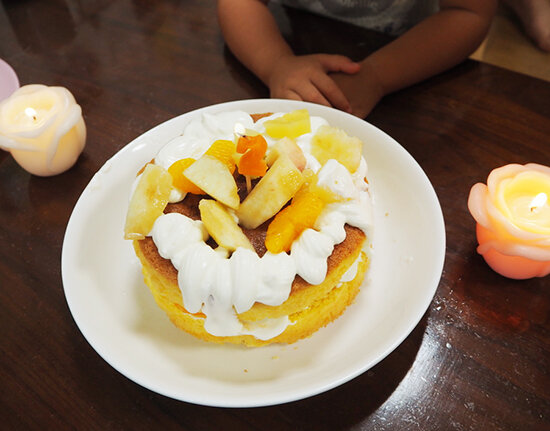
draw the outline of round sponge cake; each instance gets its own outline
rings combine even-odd
[[[283,295],[274,300],[267,296],[250,296],[250,302],[240,308],[247,310],[237,314],[239,306],[229,303],[220,314],[207,307],[210,300],[217,301],[213,295],[204,296],[195,306],[189,292],[196,293],[207,290],[208,282],[200,283],[198,278],[184,284],[182,290],[177,280],[188,276],[193,277],[197,266],[184,266],[175,260],[177,267],[186,271],[180,274],[170,259],[163,258],[151,236],[132,237],[135,252],[141,263],[145,282],[158,305],[177,327],[200,339],[211,342],[239,344],[252,347],[276,343],[291,343],[309,336],[341,315],[348,305],[353,302],[360,288],[369,265],[369,260],[364,250],[368,231],[363,222],[364,208],[357,203],[360,190],[365,193],[366,166],[355,179],[351,178],[351,169],[341,164],[327,175],[336,184],[341,184],[347,191],[337,192],[357,206],[346,207],[347,214],[342,218],[335,212],[338,223],[338,239],[330,238],[330,248],[324,247],[320,267],[318,261],[304,260],[300,270],[290,273],[284,282]],[[272,217],[258,226],[251,229],[238,225],[245,237],[247,253],[279,272],[294,265],[285,266],[284,261],[278,260],[276,264],[270,264],[272,255],[266,255],[266,236],[270,223],[276,215]],[[167,214],[176,212],[192,220],[201,220],[202,200],[212,198],[207,196],[188,193],[182,201],[167,204],[163,212]],[[231,274],[242,274],[238,282],[233,282],[231,289],[246,295],[248,284],[261,289],[265,280],[277,282],[277,274],[270,272],[260,284],[250,273],[253,264],[247,263],[244,269]],[[242,175],[233,174],[241,203],[247,198],[249,186],[256,187],[256,183],[249,184]],[[215,236],[208,227],[210,236],[208,240],[199,239],[201,250],[212,252],[203,241],[213,249],[217,248]],[[220,316],[228,315],[230,319],[213,329],[211,322]],[[194,249],[188,249],[205,265],[210,265],[209,260]],[[212,261],[211,270],[224,270],[226,262]],[[176,245],[187,244],[191,235],[186,234],[182,237],[177,237]],[[313,256],[320,247],[316,239],[312,243],[309,253]],[[321,283],[313,285],[306,281],[318,282],[316,275],[322,276],[326,262],[326,275]],[[193,314],[186,309],[183,296],[189,304],[189,309],[206,311],[208,317],[201,312]],[[164,240],[155,237],[160,249],[164,250]],[[254,122],[267,114],[251,115]],[[294,242],[291,254],[288,259],[298,259],[295,255]],[[275,191],[284,189],[278,182],[276,187],[270,184]],[[346,147],[341,147],[337,154],[346,153]],[[337,169],[343,169],[347,176],[343,176]],[[174,230],[169,230],[167,235],[173,237]],[[355,191],[357,195],[347,195],[348,191]],[[175,257],[164,251],[162,256]],[[258,301],[264,301],[276,305],[267,305]],[[228,326],[227,321],[237,322]],[[236,253],[243,251],[237,248]]]

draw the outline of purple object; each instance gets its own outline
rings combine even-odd
[[[17,76],[15,72],[8,63],[1,59],[0,60],[0,102],[5,99],[9,97],[13,92],[19,88],[20,84]]]

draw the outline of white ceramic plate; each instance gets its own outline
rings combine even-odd
[[[348,381],[372,367],[396,348],[416,326],[430,304],[440,279],[445,254],[445,235],[443,217],[437,197],[427,177],[412,157],[394,140],[370,124],[340,111],[313,104],[269,99],[231,102],[200,109],[172,119],[145,133],[123,148],[97,172],[75,206],[65,234],[62,256],[62,273],[66,299],[76,323],[92,347],[112,366],[131,380],[151,390],[172,398],[202,405],[233,407],[265,406],[297,400],[323,392]],[[330,123],[362,139],[369,170],[368,176],[374,198],[374,248],[371,267],[355,303],[338,319],[309,338],[288,346],[278,345],[252,349],[236,346],[204,343],[175,328],[157,306],[142,279],[140,268],[129,241],[123,240],[123,229],[129,194],[135,174],[143,164],[153,158],[162,145],[181,133],[187,122],[201,114],[240,109],[250,113],[287,111],[306,107],[312,115],[324,116]]]

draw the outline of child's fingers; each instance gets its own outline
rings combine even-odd
[[[281,62],[274,74],[270,83],[271,97],[306,101],[332,107],[350,112],[350,104],[343,92],[332,78],[328,74],[330,70],[340,72],[344,70],[353,71],[359,66],[344,56],[319,54],[300,57],[293,57],[285,62]]]
[[[281,96],[281,98],[300,101],[304,100],[294,91],[292,90],[286,90]],[[279,98],[279,95],[272,95],[272,97]]]
[[[329,105],[341,110],[348,112],[352,109],[348,100],[342,91],[334,81],[334,80],[325,74],[319,74],[312,78],[313,83],[317,89],[321,92],[329,103]]]
[[[317,56],[320,63],[326,72],[341,72],[351,74],[357,73],[360,69],[360,64],[353,61],[347,57],[341,55],[319,54]]]
[[[330,102],[326,99],[320,89],[315,86],[312,82],[308,82],[295,89],[296,93],[300,96],[302,100],[319,104],[327,106],[332,106]]]

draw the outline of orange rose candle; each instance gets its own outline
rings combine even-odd
[[[65,87],[49,87],[38,84],[24,86],[15,91],[12,95],[0,103],[0,148],[9,151],[17,162],[30,173],[41,176],[49,176],[58,174],[73,166],[85,146],[86,130],[82,115],[81,107],[77,104],[72,94]]]
[[[512,164],[495,169],[489,175],[487,185],[480,183],[473,185],[468,200],[468,208],[477,223],[476,233],[479,245],[477,249],[491,268],[500,274],[513,279],[522,279],[547,276],[550,272],[550,167],[532,163],[527,165]]]

